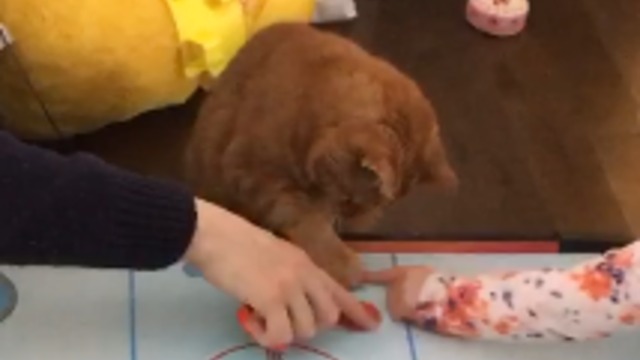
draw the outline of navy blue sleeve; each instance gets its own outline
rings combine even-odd
[[[195,227],[196,220],[194,198],[185,188],[171,182],[139,176],[113,167],[90,155],[81,154],[65,157],[54,152],[20,142],[6,133],[0,131],[0,263],[14,265],[37,265],[76,266],[98,268],[123,268],[150,270],[166,267],[180,260],[187,248]]]

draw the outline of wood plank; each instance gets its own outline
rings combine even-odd
[[[634,135],[626,135],[628,136],[614,137],[608,140],[601,140],[599,146],[599,151],[605,171],[617,200],[621,206],[628,222],[635,236],[640,236],[640,136]]]

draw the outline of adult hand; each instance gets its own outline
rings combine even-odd
[[[359,301],[314,264],[303,251],[223,209],[196,199],[198,218],[197,229],[186,255],[186,260],[198,268],[210,283],[233,296],[243,303],[251,306],[264,321],[264,327],[260,324],[250,324],[250,332],[261,345],[267,347],[286,345],[297,339],[310,339],[319,330],[334,326],[342,313],[363,329],[372,330],[378,325],[367,313]]]

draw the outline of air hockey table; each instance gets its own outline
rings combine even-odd
[[[34,267],[0,267],[0,359],[5,360],[197,360],[310,359],[359,360],[559,360],[571,359],[592,360],[629,360],[638,358],[640,351],[640,333],[626,333],[606,340],[583,343],[515,344],[463,341],[426,333],[392,321],[384,314],[382,326],[374,333],[356,333],[339,330],[326,333],[308,344],[298,344],[282,354],[266,351],[255,345],[239,327],[235,316],[238,305],[234,300],[213,289],[201,279],[188,272],[181,263],[160,272],[105,271]],[[569,266],[596,254],[590,253],[560,253],[555,242],[467,242],[358,242],[353,245],[362,253],[369,268],[386,268],[396,264],[425,264],[460,273],[470,273],[489,270],[527,268],[549,266]],[[357,291],[358,296],[384,309],[384,294],[382,288],[366,287]]]

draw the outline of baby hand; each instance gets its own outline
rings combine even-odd
[[[435,273],[433,269],[425,266],[402,266],[380,271],[368,271],[363,274],[363,283],[378,284],[387,287],[387,304],[388,310],[392,318],[397,321],[407,321],[412,322],[416,321],[415,316],[420,299],[421,291],[427,279]]]

